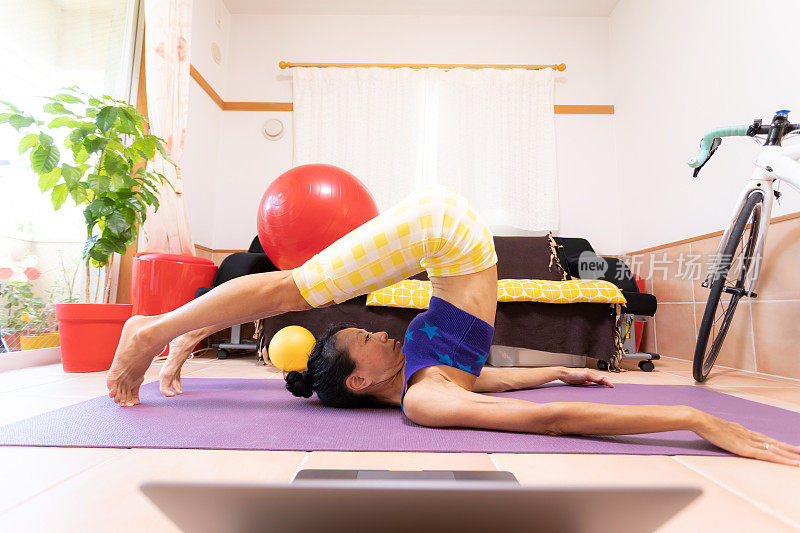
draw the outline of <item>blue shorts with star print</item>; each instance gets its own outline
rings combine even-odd
[[[428,310],[416,316],[408,326],[402,348],[405,356],[405,383],[403,397],[408,386],[408,381],[417,371],[430,366],[447,365],[478,376],[488,356],[494,332],[493,326],[486,322],[442,299],[435,296],[431,298]]]

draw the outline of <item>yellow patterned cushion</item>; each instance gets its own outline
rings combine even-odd
[[[626,300],[617,286],[604,280],[576,280],[558,281],[527,279],[498,279],[498,302],[527,301],[561,304],[582,302],[599,303],[626,303]],[[372,292],[368,296],[366,305],[424,309],[428,307],[432,292],[430,281],[404,280],[388,287]]]

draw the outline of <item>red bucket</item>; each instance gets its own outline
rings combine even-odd
[[[59,323],[59,331],[61,346],[62,365],[65,372],[92,372],[108,370],[112,363],[125,321],[132,316],[133,304],[102,304],[66,303],[56,305],[56,317]]]
[[[198,289],[212,285],[218,267],[210,260],[193,256],[144,252],[138,252],[133,259],[131,285],[131,297],[135,315],[158,315],[178,308],[194,299]],[[170,350],[168,345],[158,356],[166,356]],[[195,350],[201,345],[197,344]]]

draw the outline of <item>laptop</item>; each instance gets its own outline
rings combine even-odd
[[[451,531],[462,533],[598,532],[652,532],[703,493],[699,487],[687,486],[586,486],[556,487],[540,485],[520,485],[510,472],[476,471],[300,470],[292,483],[246,484],[147,482],[141,486],[142,492],[182,530],[189,533],[217,532],[348,533],[371,531],[386,533],[443,533]]]

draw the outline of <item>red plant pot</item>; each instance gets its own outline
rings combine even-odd
[[[129,304],[101,304],[68,303],[56,305],[56,317],[59,323],[62,365],[65,372],[92,372],[108,370],[112,363],[125,321],[132,316],[133,305]]]

